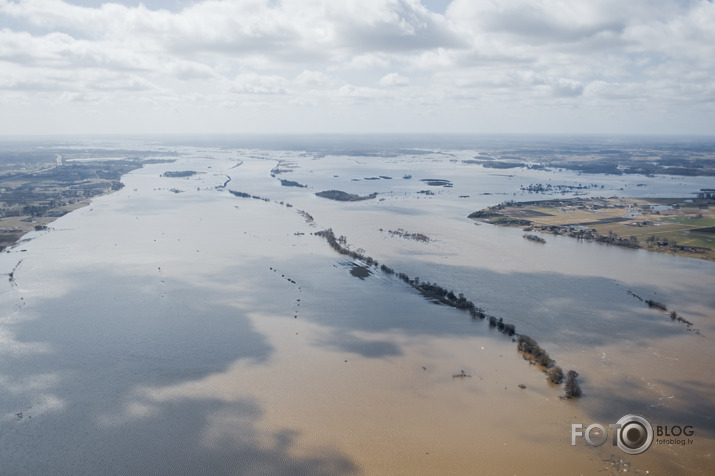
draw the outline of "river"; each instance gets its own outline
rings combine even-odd
[[[535,183],[594,184],[588,195],[684,196],[713,184],[706,178],[582,175],[573,172],[524,169],[497,170],[463,162],[475,152],[455,150],[381,157],[302,153],[298,151],[177,146],[176,162],[147,164],[123,177],[125,187],[59,219],[0,255],[2,273],[13,274],[0,289],[0,473],[5,474],[435,474],[592,474],[624,471],[654,474],[705,474],[712,468],[715,346],[715,263],[548,236],[545,245],[522,239],[522,231],[473,222],[467,214],[502,201],[539,199],[520,188]],[[522,358],[511,339],[457,309],[431,302],[401,281],[376,269],[364,279],[350,273],[354,265],[312,233],[329,227],[345,237],[348,245],[397,270],[456,291],[538,341],[564,369],[577,369],[584,398],[563,401],[563,388],[547,383],[543,373]],[[642,414],[655,428],[693,427],[692,443],[654,444],[642,455],[628,455],[610,443],[591,447],[580,437],[572,447],[572,424],[610,424],[627,414]],[[633,297],[629,292],[659,301],[693,322],[697,333]],[[362,195],[378,192],[374,200],[339,202],[316,197],[315,192],[334,189]],[[400,230],[427,235],[429,242],[410,240],[388,232]],[[451,187],[431,186],[421,179],[449,179]],[[162,176],[166,171],[197,171],[186,177]],[[280,186],[280,178],[304,184],[306,188]],[[247,193],[267,200],[237,197],[229,191]]]

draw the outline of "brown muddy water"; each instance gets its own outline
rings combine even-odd
[[[569,183],[584,178],[564,173],[525,170],[504,174],[451,162],[440,155],[385,158],[301,157],[292,152],[187,150],[175,164],[151,164],[124,177],[126,187],[54,222],[49,231],[30,234],[27,241],[0,256],[3,274],[16,270],[0,291],[0,474],[377,474],[710,474],[715,446],[714,396],[715,266],[708,262],[608,247],[548,236],[545,246],[522,239],[520,231],[476,224],[465,218],[473,210],[519,196],[519,185],[551,179]],[[396,269],[454,290],[537,340],[564,369],[577,369],[584,396],[577,400],[562,400],[563,388],[547,383],[542,372],[520,357],[512,340],[456,309],[429,302],[404,283],[377,270],[362,279],[351,274],[352,264],[311,233],[329,227],[346,236],[349,245]],[[581,436],[571,446],[571,424],[613,424],[626,414],[639,414],[661,429],[692,427],[694,433],[666,444],[655,441],[645,453],[631,456],[610,443],[590,447]],[[702,183],[637,177],[648,185],[635,190],[628,178],[590,176],[610,193],[687,193]],[[329,189],[379,196],[370,202],[341,203],[315,197],[314,192]],[[693,322],[694,332],[634,298],[629,292],[659,301]],[[292,171],[283,175],[309,188],[284,187],[269,173],[279,159],[292,161]],[[429,236],[429,242],[417,242],[387,232],[400,229]],[[160,177],[167,170],[194,170],[201,173],[187,178]],[[454,187],[429,187],[421,178],[450,179]],[[265,197],[268,201],[233,196],[228,189]]]

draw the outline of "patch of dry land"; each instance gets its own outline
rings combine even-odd
[[[118,190],[123,186],[119,179],[122,175],[142,166],[141,161],[128,159],[124,160],[100,161],[63,162],[59,156],[56,163],[28,163],[7,165],[0,173],[0,251],[16,243],[18,239],[30,231],[43,229],[47,224],[77,208],[87,205],[92,197]]]
[[[526,231],[535,231],[567,236],[619,246],[681,255],[715,261],[715,199],[702,197],[690,199],[675,198],[580,198],[522,202],[507,202],[472,213],[469,218],[497,225],[522,227]]]

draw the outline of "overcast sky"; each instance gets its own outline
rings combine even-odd
[[[0,134],[113,133],[314,133],[346,132],[491,133],[715,133],[715,4],[704,0],[247,0],[224,1],[154,0],[105,3],[87,0],[0,0]]]

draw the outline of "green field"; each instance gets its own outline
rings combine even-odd
[[[501,204],[475,213],[469,217],[494,224],[508,226],[520,226],[525,229],[572,236],[596,241],[609,242],[622,246],[637,247],[654,251],[681,254],[715,261],[715,200],[707,199],[657,198],[653,199],[595,198],[574,198],[570,199]]]

